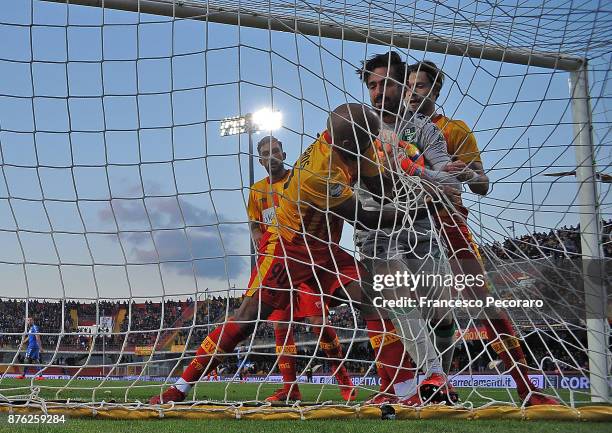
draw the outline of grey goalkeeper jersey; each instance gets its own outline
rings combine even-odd
[[[416,145],[424,158],[427,176],[439,183],[443,183],[461,189],[461,184],[455,177],[440,170],[446,165],[452,161],[447,150],[447,145],[443,135],[437,126],[426,116],[406,110],[400,122],[391,125],[383,124],[381,135],[396,132],[400,140],[410,142]],[[380,204],[360,183],[356,190],[356,194],[364,209],[371,210],[380,210]],[[371,230],[356,227],[355,238],[357,246],[362,245],[368,236],[372,234]],[[431,226],[430,218],[426,217],[413,223],[425,231]],[[393,204],[388,204],[384,206],[393,209]]]
[[[456,183],[451,180],[456,178],[441,171],[443,167],[451,161],[447,148],[447,144],[441,131],[430,119],[424,115],[407,111],[403,117],[397,128],[399,140],[415,143],[424,157],[426,166],[429,170],[437,172],[429,174],[439,181]],[[390,125],[384,124],[383,129],[394,131],[394,125]]]

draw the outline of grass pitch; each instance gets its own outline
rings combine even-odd
[[[33,388],[38,388],[38,396],[47,400],[65,400],[129,402],[147,402],[152,395],[157,394],[168,386],[160,382],[128,381],[74,380],[73,381],[48,379],[36,381],[29,378],[24,380],[12,379],[5,379],[0,382],[0,393],[6,397],[28,396]],[[188,398],[193,400],[228,401],[262,401],[279,387],[280,384],[212,382],[202,382],[193,388]],[[458,388],[461,401],[469,401],[476,407],[492,402],[518,402],[518,396],[514,390],[476,388],[478,389]],[[337,385],[299,384],[304,403],[331,402],[344,403]],[[377,390],[373,388],[360,388],[356,401],[366,400]],[[562,390],[561,395],[564,400],[569,400],[569,393]]]
[[[612,431],[612,423],[496,420],[492,421],[426,420],[406,421],[358,420],[260,421],[246,420],[179,420],[175,419],[132,421],[79,418],[67,418],[64,424],[26,425],[9,424],[7,414],[0,414],[0,432],[105,432],[126,432],[187,433],[191,432],[226,433],[278,432],[283,433],[320,433],[324,432],[377,433],[405,431],[414,431],[419,433],[440,432],[514,432],[518,433],[581,432],[595,433]],[[30,386],[38,388],[38,396],[47,399],[130,402],[146,402],[150,396],[160,391],[161,383],[145,382],[75,380],[69,383],[65,380],[46,380],[40,381],[5,379],[0,384],[0,395],[13,397],[30,395]],[[200,383],[189,396],[198,400],[233,401],[251,401],[262,400],[277,388],[278,384],[236,383],[215,383]],[[501,389],[458,389],[462,401],[469,401],[476,407],[494,401],[518,401],[515,392]],[[342,403],[338,388],[334,385],[300,384],[304,401],[313,402],[332,401]],[[357,401],[364,401],[375,390],[360,389]],[[562,396],[566,401],[569,395],[565,391]]]
[[[103,433],[125,432],[134,433],[255,433],[394,433],[402,432],[429,433],[487,433],[491,432],[510,433],[609,433],[612,427],[609,423],[533,421],[478,421],[440,420],[390,421],[366,420],[320,420],[298,421],[191,420],[119,421],[112,420],[68,419],[65,424],[53,425],[9,425],[6,421],[6,416],[0,416],[0,431],[19,433],[23,432],[66,433],[70,432]]]

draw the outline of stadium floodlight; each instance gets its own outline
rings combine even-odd
[[[235,116],[233,117],[224,118],[221,123],[220,130],[220,136],[226,136],[235,135],[247,132],[247,126],[248,122],[246,116]]]
[[[281,128],[282,124],[282,113],[268,108],[263,108],[253,113],[248,113],[242,116],[235,116],[223,118],[220,127],[220,136],[226,136],[237,135],[247,133],[248,137],[249,171],[249,186],[252,186],[254,182],[254,157],[253,134],[261,132],[271,132]],[[252,243],[251,248],[251,265],[255,268],[255,261],[254,246]]]
[[[282,125],[282,113],[279,111],[274,111],[267,108],[259,110],[252,114],[252,124],[257,130],[257,132],[261,132],[272,131],[279,129]]]

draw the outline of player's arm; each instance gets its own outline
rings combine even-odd
[[[468,164],[458,159],[445,166],[444,170],[451,174],[455,174],[459,180],[466,182],[473,193],[484,196],[488,193],[490,184],[489,178],[484,172],[483,164],[479,161],[473,161]]]
[[[476,175],[469,182],[468,180],[468,185],[471,191],[477,194],[484,196],[488,193],[490,185],[490,181],[487,175],[485,174],[484,169],[482,162],[478,161],[472,161],[468,167],[472,169]]]
[[[257,199],[255,195],[255,191],[251,189],[247,208],[247,212],[249,219],[249,227],[251,235],[255,245],[259,245],[259,242],[263,234],[261,230],[260,222],[263,218],[262,219],[261,209],[259,209]]]
[[[363,184],[372,195],[374,199],[384,204],[385,199],[392,200],[393,196],[393,183],[392,178],[383,174],[379,174],[372,176],[362,176],[361,181]]]
[[[393,209],[387,209],[372,211],[364,210],[360,203],[356,200],[353,190],[346,182],[347,180],[341,172],[337,171],[325,176],[313,176],[300,185],[301,200],[309,204],[320,211],[329,211],[339,216],[354,225],[358,224],[365,228],[374,229],[385,227],[394,227],[397,223],[402,224],[405,216],[403,212]]]
[[[352,196],[338,204],[329,210],[333,212],[354,225],[359,225],[369,229],[376,229],[386,227],[393,227],[398,224],[401,225],[404,218],[404,213],[398,210],[388,210],[386,209],[374,211],[370,211],[363,209],[362,205]]]
[[[451,159],[448,154],[446,142],[443,135],[437,126],[431,122],[426,122],[421,127],[419,136],[420,146],[423,150],[423,156],[428,167],[422,167],[407,157],[400,160],[399,164],[402,170],[410,175],[419,177],[426,181],[424,184],[425,189],[433,196],[438,196],[439,193],[447,197],[449,201],[455,205],[461,204],[460,193],[461,195],[461,183],[453,174],[443,171],[444,167],[450,163]]]
[[[365,151],[360,160],[359,180],[368,190],[376,201],[383,202],[385,198],[392,199],[394,194],[393,182],[392,178],[388,175],[384,167],[384,161],[380,159],[374,144]]]
[[[251,236],[256,246],[257,245],[258,245],[261,238],[263,234],[260,227],[260,222],[250,221],[249,223],[249,227],[251,234]]]
[[[443,170],[456,176],[462,182],[466,182],[469,188],[472,192],[483,196],[487,194],[489,189],[489,179],[484,172],[484,168],[481,159],[475,136],[465,123],[461,121],[456,121],[457,127],[452,130],[452,139],[461,144],[458,150],[458,154],[454,157],[452,162],[446,165]]]

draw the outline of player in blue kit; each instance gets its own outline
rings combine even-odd
[[[42,350],[42,345],[39,333],[39,328],[34,322],[32,316],[27,318],[28,333],[22,342],[19,348],[20,349],[26,341],[28,343],[24,362],[30,364],[35,363],[40,365],[41,361],[40,355]],[[23,374],[17,377],[23,380],[26,376],[28,367],[24,367]],[[35,378],[37,380],[42,380],[43,378],[37,371]]]

